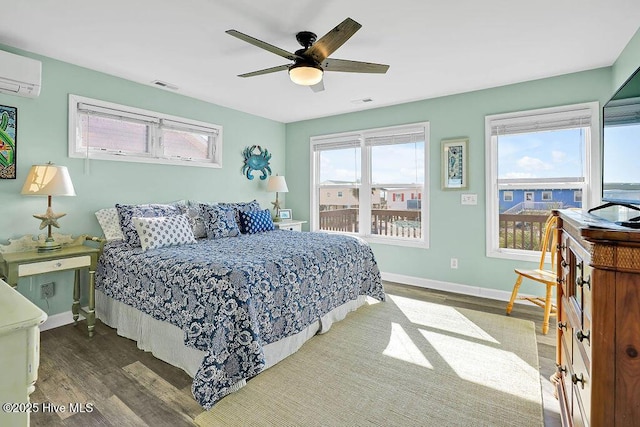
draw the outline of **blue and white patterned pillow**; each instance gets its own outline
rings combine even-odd
[[[171,216],[180,215],[181,211],[178,206],[165,204],[154,204],[128,205],[116,204],[116,208],[118,212],[120,227],[124,236],[124,241],[132,246],[141,246],[140,240],[137,232],[132,220],[135,217],[150,217]]]
[[[196,243],[195,237],[186,214],[166,217],[135,217],[131,219],[135,227],[140,238],[141,244],[143,251],[169,246]]]
[[[215,239],[227,237],[234,237],[240,234],[235,218],[235,211],[232,207],[219,205],[200,204],[202,211],[203,217],[208,239]]]
[[[261,208],[258,201],[254,199],[253,201],[249,202],[241,202],[221,203],[218,205],[223,206],[232,207],[235,212],[235,219],[238,224],[240,223],[240,212],[244,212],[257,211],[261,210]]]
[[[269,210],[258,211],[240,212],[240,229],[242,233],[251,234],[261,232],[274,230],[275,228]]]

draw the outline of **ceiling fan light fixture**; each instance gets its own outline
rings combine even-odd
[[[322,80],[323,74],[323,70],[318,66],[307,64],[295,64],[289,68],[289,74],[291,81],[299,85],[308,86],[312,86],[318,83]]]

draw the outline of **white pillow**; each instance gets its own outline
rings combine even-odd
[[[140,240],[143,251],[167,246],[196,243],[192,228],[186,215],[177,215],[166,217],[133,217],[132,221],[140,238]]]
[[[114,207],[98,210],[95,214],[100,225],[103,231],[105,237],[107,241],[119,240],[123,240],[124,236],[121,229],[117,209]]]

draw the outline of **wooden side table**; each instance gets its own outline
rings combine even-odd
[[[100,249],[84,245],[85,235],[64,246],[60,250],[48,252],[38,252],[35,248],[38,242],[34,240],[28,235],[17,241],[13,241],[8,245],[0,245],[0,274],[9,285],[16,288],[19,278],[53,272],[75,270],[72,311],[75,324],[81,314],[87,321],[89,337],[94,336],[95,322],[95,272],[99,255]],[[80,291],[81,273],[84,269],[89,272],[88,294],[88,310],[83,309],[80,304],[81,291]],[[34,243],[33,248],[28,245],[29,240]]]
[[[307,223],[307,221],[293,220],[280,220],[282,221],[274,222],[274,224],[277,229],[284,230],[298,231],[301,232],[302,230],[302,224]]]

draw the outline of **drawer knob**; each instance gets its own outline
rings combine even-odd
[[[637,349],[632,346],[628,346],[626,349],[626,353],[630,358],[634,358],[638,357],[638,353]]]
[[[585,334],[582,330],[576,332],[576,338],[581,342],[586,339],[590,344],[590,331],[587,331]]]
[[[569,264],[564,260],[561,261],[561,266],[564,268],[568,267]]]
[[[566,373],[567,372],[567,368],[559,364],[556,364],[556,369],[558,374]]]
[[[573,374],[571,377],[572,383],[575,385],[577,385],[579,381],[581,384],[581,386],[584,390],[584,385],[585,383],[584,378],[582,373],[579,377],[577,374]]]
[[[563,244],[557,244],[556,249],[560,251],[560,250],[564,251],[566,248],[567,247]]]
[[[559,330],[563,330],[561,329],[567,330],[567,323],[565,322],[558,322],[558,324],[557,325]]]

